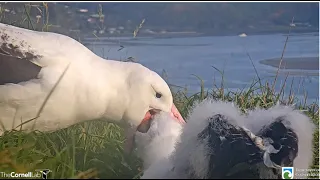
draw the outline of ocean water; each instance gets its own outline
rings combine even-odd
[[[98,55],[107,59],[122,60],[132,57],[138,62],[164,76],[169,84],[171,84],[187,88],[190,94],[200,90],[200,81],[193,74],[204,80],[205,87],[209,89],[212,88],[214,83],[220,85],[222,79],[220,73],[212,67],[214,67],[224,72],[224,83],[226,88],[234,91],[244,89],[249,87],[257,76],[249,56],[250,56],[262,82],[269,81],[271,84],[276,74],[277,68],[259,63],[260,60],[274,58],[280,58],[285,44],[286,36],[282,34],[275,34],[271,35],[254,35],[245,37],[233,36],[185,37],[187,38],[113,38],[108,41],[88,39],[86,46]],[[286,78],[287,72],[291,72],[286,81],[285,95],[289,94],[291,83],[295,94],[302,100],[306,92],[308,97],[308,103],[314,102],[318,102],[319,96],[319,71],[293,70],[280,70],[280,72],[276,86],[276,90],[280,90]],[[314,34],[296,34],[291,36],[290,35],[284,55],[285,58],[296,57],[319,57],[319,36]]]

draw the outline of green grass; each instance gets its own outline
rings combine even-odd
[[[34,171],[38,169],[51,169],[50,178],[137,178],[141,175],[142,163],[134,154],[126,156],[123,152],[123,146],[124,138],[122,129],[116,125],[102,121],[97,120],[74,125],[74,126],[51,133],[33,132],[29,134],[17,131],[6,132],[0,139],[0,172],[25,172]],[[214,84],[210,90],[205,91],[203,82],[200,77],[201,91],[190,96],[184,90],[174,91],[174,102],[181,113],[185,118],[193,104],[207,98],[211,98],[235,102],[245,114],[248,109],[259,107],[267,108],[275,105],[278,101],[288,104],[292,104],[296,102],[296,98],[292,92],[287,99],[283,99],[283,90],[286,85],[285,82],[280,92],[275,92],[274,85],[278,79],[276,75],[274,82],[262,84],[256,70],[258,79],[246,90],[241,90],[234,92],[226,90],[222,82],[220,85]],[[318,104],[307,105],[303,102],[297,105],[297,108],[302,110],[313,120],[317,127],[319,127],[319,108]],[[319,168],[319,128],[314,134],[314,160],[311,168]],[[33,29],[31,17],[27,12],[29,7],[26,6],[26,21],[30,29]],[[46,19],[43,30],[47,30],[50,25]],[[247,54],[252,63],[253,63],[249,54]],[[223,71],[221,73],[223,78]],[[138,30],[134,33],[137,34]]]
[[[0,171],[4,171],[9,172],[13,171],[18,172],[26,172],[33,171],[37,169],[51,169],[50,178],[71,178],[76,176],[81,172],[90,171],[84,174],[88,177],[93,176],[101,178],[138,178],[141,173],[141,162],[134,154],[130,156],[125,156],[122,148],[124,140],[122,129],[111,123],[107,123],[101,120],[86,122],[52,133],[33,132],[28,134],[18,131],[6,132],[0,139]],[[276,102],[278,95],[271,93],[271,88],[263,85],[264,93],[258,93],[260,89],[253,90],[252,88],[248,90],[240,92],[223,92],[225,89],[218,88],[214,88],[210,91],[202,91],[189,97],[185,96],[185,92],[179,91],[174,94],[174,101],[181,113],[185,117],[193,103],[208,98],[222,99],[226,101],[234,101],[244,112],[257,106],[267,108],[273,106]],[[308,106],[300,106],[297,108],[305,110],[308,116],[314,120],[318,127],[319,120],[318,111],[319,107],[316,103]],[[314,133],[314,160],[312,168],[319,168],[319,156],[318,152],[319,132]]]

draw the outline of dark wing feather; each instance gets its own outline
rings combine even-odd
[[[258,135],[259,136],[265,138],[270,138],[274,142],[270,143],[274,146],[274,148],[280,150],[278,153],[270,155],[270,159],[275,163],[281,166],[293,166],[293,162],[296,157],[297,157],[298,151],[298,139],[297,135],[292,129],[288,128],[283,124],[286,123],[291,123],[287,121],[286,121],[284,117],[278,117],[274,122],[267,126],[262,129]]]
[[[209,179],[224,178],[229,178],[228,175],[232,169],[236,168],[237,165],[242,164],[241,166],[249,167],[241,171],[242,173],[248,170],[250,171],[250,166],[259,162],[263,162],[263,153],[253,142],[244,130],[229,123],[226,117],[222,115],[218,114],[209,119],[209,124],[198,136],[200,141],[207,141],[208,146],[210,150],[209,159],[209,168],[208,177]]]
[[[209,151],[209,171],[207,175],[208,179],[226,178],[231,179],[265,178],[268,179],[281,177],[281,169],[268,168],[264,163],[263,158],[264,151],[258,148],[242,128],[232,125],[226,116],[217,114],[214,116],[209,118],[208,125],[198,136],[199,140],[208,145]],[[271,144],[275,147],[273,148],[281,150],[278,153],[270,155],[271,160],[275,163],[282,166],[293,166],[293,161],[297,155],[298,151],[298,140],[297,136],[292,129],[287,128],[284,124],[284,118],[280,117],[276,119],[276,121],[266,126],[257,135],[264,139],[268,138],[273,140]]]
[[[0,32],[2,42],[0,46],[0,85],[3,85],[7,83],[18,83],[26,81],[33,79],[36,79],[41,69],[42,68],[31,61],[41,57],[31,51],[25,52],[19,48],[25,44],[21,43],[20,45],[13,45],[10,41],[10,36],[4,32]]]

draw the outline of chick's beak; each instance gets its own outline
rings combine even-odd
[[[149,130],[151,123],[152,118],[153,120],[154,115],[158,113],[160,111],[152,109],[145,114],[145,116],[138,127],[137,128],[137,129],[128,128],[125,132],[125,136],[126,140],[124,149],[125,153],[131,153],[133,149],[134,145],[135,135],[136,131],[143,132],[141,133],[145,133]],[[170,114],[172,118],[182,124],[186,123],[185,122],[185,121],[178,110],[174,104],[173,104],[171,108],[171,110]]]

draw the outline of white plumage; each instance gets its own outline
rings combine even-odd
[[[105,119],[119,124],[128,129],[129,134],[133,134],[147,114],[154,113],[161,111],[168,112],[182,120],[181,116],[174,106],[171,92],[166,82],[156,73],[137,63],[106,60],[96,55],[80,43],[66,36],[54,33],[33,31],[4,24],[0,24],[0,123],[0,135],[4,130],[19,129],[20,124],[36,117],[39,110],[48,95],[61,76],[62,78],[45,105],[43,110],[37,119],[22,126],[22,130],[29,131],[33,128],[41,131],[53,131],[71,126],[80,122],[96,119]]]
[[[155,178],[159,179],[163,178],[167,179],[174,178],[178,179],[183,178],[194,179],[192,178],[200,179],[217,178],[219,174],[213,175],[209,173],[213,172],[220,173],[215,167],[226,165],[223,160],[211,162],[214,151],[211,140],[215,138],[213,134],[207,131],[213,130],[216,134],[220,134],[220,138],[221,142],[231,137],[229,133],[233,127],[240,128],[245,127],[255,134],[260,134],[263,140],[268,140],[262,132],[267,131],[267,127],[274,128],[273,123],[277,123],[280,117],[282,123],[285,127],[288,134],[290,129],[296,134],[298,141],[288,142],[277,139],[273,139],[277,144],[279,141],[282,148],[278,156],[271,155],[273,160],[281,160],[281,165],[288,164],[293,159],[293,166],[297,168],[306,169],[312,164],[312,140],[315,127],[311,120],[308,117],[292,107],[288,106],[277,105],[269,109],[258,109],[250,111],[247,115],[244,115],[231,103],[216,101],[209,99],[197,104],[191,109],[187,123],[183,127],[174,121],[163,121],[169,117],[161,116],[154,120],[153,125],[157,127],[161,124],[175,123],[177,126],[169,126],[165,128],[153,128],[146,134],[141,134],[141,136],[148,136],[152,139],[153,134],[157,134],[155,139],[146,141],[140,138],[139,143],[140,150],[143,149],[143,154],[148,154],[148,150],[152,152],[154,161],[150,164],[150,157],[148,159],[142,179]],[[261,157],[261,159],[248,166],[258,169],[258,174],[254,177],[267,178],[281,177],[281,169],[275,173],[268,167],[264,163],[269,160],[264,159],[267,154],[259,149],[257,144],[256,149],[252,149],[253,141],[251,143],[247,143],[248,151],[240,156],[246,156],[250,152],[256,152],[255,157]],[[232,150],[225,148],[226,154],[231,150],[230,157],[235,158],[234,154],[238,154],[242,146],[238,146]],[[222,121],[211,118],[219,114],[223,116]],[[223,153],[224,149],[216,156],[229,157]],[[273,134],[279,134],[276,129],[270,129]],[[296,157],[294,156],[295,148],[295,144],[298,147]],[[245,178],[250,174],[240,175],[238,178]],[[176,144],[165,139],[176,139]],[[168,151],[161,150],[168,147]],[[287,136],[293,140],[296,138]],[[142,156],[143,159],[148,156]],[[158,149],[158,153],[154,152]],[[233,168],[226,170],[227,172]],[[224,147],[229,147],[225,144]],[[288,153],[283,152],[288,150]]]
[[[150,129],[147,133],[143,133],[137,132],[135,137],[136,145],[138,150],[137,152],[140,157],[144,159],[144,169],[148,168],[154,162],[158,161],[163,157],[173,152],[175,147],[175,142],[179,141],[181,130],[183,125],[171,119],[171,117],[166,113],[160,113],[155,116],[151,123]],[[169,121],[165,122],[168,118]]]

